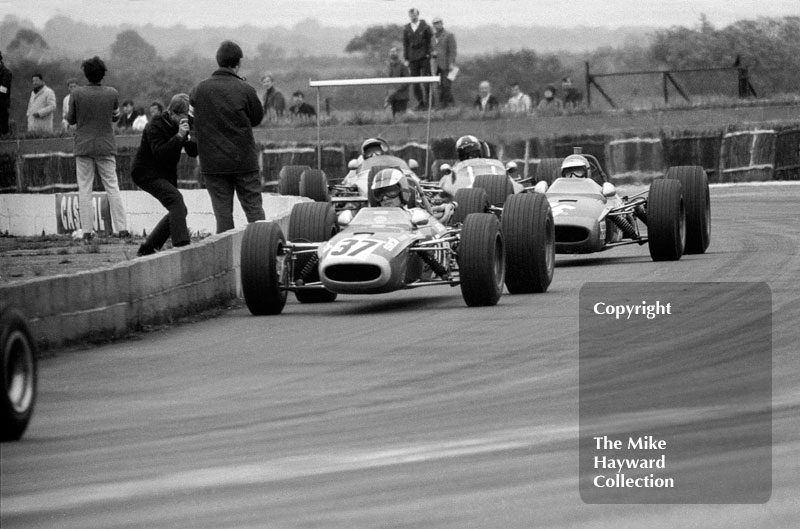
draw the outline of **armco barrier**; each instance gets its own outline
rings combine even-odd
[[[773,179],[775,170],[775,151],[777,135],[776,131],[771,129],[748,130],[729,132],[724,135],[722,141],[720,158],[721,162],[721,182],[733,182],[766,181]]]
[[[793,127],[779,131],[776,141],[775,172],[775,180],[800,180],[800,127]]]
[[[0,286],[0,298],[22,309],[29,320],[34,337],[43,349],[57,347],[82,340],[118,337],[147,325],[168,322],[185,315],[223,304],[240,295],[240,252],[244,226],[236,230],[208,237],[194,244],[117,264],[110,267],[73,274],[39,278]],[[288,215],[277,220],[286,231]]]
[[[691,131],[674,131],[663,135],[662,139],[665,162],[665,166],[699,165],[703,167],[707,174],[710,182],[720,182],[719,168],[720,164],[720,155],[723,131],[713,130],[702,133]]]
[[[607,148],[608,152],[606,169],[611,176],[613,183],[617,185],[631,183],[647,184],[660,175],[664,174],[664,155],[661,137],[632,137],[612,140],[608,142]]]

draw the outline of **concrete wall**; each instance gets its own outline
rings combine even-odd
[[[241,227],[233,231],[211,236],[188,246],[117,264],[110,267],[73,274],[38,278],[0,286],[0,298],[21,309],[29,320],[33,334],[42,349],[57,347],[81,340],[118,337],[147,325],[167,322],[226,302],[241,295],[240,270],[240,252],[245,223],[236,221]],[[267,216],[286,231],[289,211],[293,203],[308,200],[298,197],[270,197],[269,208],[280,213]]]
[[[0,194],[0,232],[16,236],[33,236],[57,233],[56,195],[51,194]],[[121,193],[128,220],[128,228],[130,232],[139,235],[145,230],[149,233],[160,219],[166,214],[166,210],[155,198],[143,191],[122,191]],[[216,232],[216,225],[207,190],[181,190],[189,213],[186,221],[192,234],[197,232],[208,234]],[[299,197],[287,197],[269,194],[263,194],[265,212],[269,218],[282,218],[290,212],[292,205],[298,201]],[[234,210],[235,225],[245,225],[246,219],[239,203],[235,199]]]

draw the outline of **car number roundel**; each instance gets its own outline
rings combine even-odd
[[[373,239],[351,238],[346,238],[337,242],[328,253],[329,256],[367,257],[373,250],[379,246],[381,242]]]

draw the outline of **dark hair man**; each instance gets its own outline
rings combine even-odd
[[[233,213],[233,197],[235,192],[249,223],[265,219],[258,155],[252,128],[261,123],[265,111],[254,88],[238,75],[243,57],[243,53],[239,45],[227,39],[219,45],[216,57],[219,68],[207,79],[199,83],[194,89],[190,97],[194,122],[194,132],[197,143],[201,169],[216,218],[217,234],[234,228]]]
[[[73,237],[89,239],[94,236],[93,223],[92,190],[95,174],[99,175],[108,196],[112,219],[112,229],[122,237],[129,237],[126,215],[120,196],[116,170],[116,143],[112,123],[118,121],[120,114],[117,89],[100,84],[106,73],[105,63],[96,56],[81,63],[83,71],[90,85],[75,88],[70,98],[67,122],[71,125],[76,125],[74,148],[79,195],[79,203],[81,228],[74,233]]]

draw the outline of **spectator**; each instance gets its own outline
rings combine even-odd
[[[74,90],[78,85],[77,79],[73,78],[67,79],[68,94],[63,98],[62,107],[62,126],[63,130],[69,130],[70,128],[74,129],[67,121],[67,116],[69,108],[69,103],[71,95]]]
[[[132,127],[137,115],[134,109],[134,102],[129,99],[122,102],[122,110],[120,118],[117,123],[117,128],[122,129],[129,129]]]
[[[418,76],[431,75],[430,58],[433,34],[432,30],[425,20],[419,19],[419,10],[412,7],[409,11],[410,23],[405,25],[403,34],[404,52],[404,58],[407,62],[411,76]],[[427,88],[419,84],[414,84],[413,87],[418,111],[427,108]]]
[[[52,89],[45,85],[41,72],[32,74],[32,85],[33,87],[26,114],[28,122],[28,131],[53,131],[53,118],[56,108],[56,99],[55,94]]]
[[[386,102],[391,108],[393,117],[399,113],[406,113],[409,99],[409,84],[402,84],[400,85],[392,85],[396,88],[386,97]],[[409,76],[409,68],[399,59],[399,51],[397,47],[392,47],[389,52],[388,73],[388,77],[405,77]]]
[[[304,95],[302,91],[296,91],[292,94],[293,104],[289,109],[293,119],[301,118],[302,119],[309,119],[316,116],[316,112],[314,107],[304,101]]]
[[[13,77],[11,72],[4,64],[2,53],[0,51],[0,137],[9,133],[9,114],[12,78]]]
[[[495,96],[491,94],[491,84],[485,80],[479,84],[478,93],[473,105],[475,109],[483,112],[497,110],[499,105]]]
[[[105,64],[99,57],[95,56],[82,62],[83,72],[89,82],[88,86],[77,87],[71,95],[67,120],[69,124],[76,126],[74,145],[77,179],[79,190],[79,206],[81,227],[72,235],[76,238],[90,239],[94,237],[93,221],[92,189],[96,171],[100,177],[108,196],[112,219],[112,228],[119,237],[129,237],[126,216],[119,191],[116,169],[116,151],[115,138],[112,123],[118,120],[120,115],[117,90],[100,84],[107,70]]]
[[[286,104],[283,94],[276,89],[274,85],[274,78],[272,74],[266,73],[262,79],[262,85],[266,87],[263,106],[265,116],[268,121],[277,121],[283,118]]]
[[[148,119],[143,107],[137,107],[135,110],[136,117],[133,122],[131,129],[136,132],[142,132],[145,128],[148,122]]]
[[[582,103],[583,95],[578,89],[574,87],[570,77],[563,77],[561,85],[564,92],[563,99],[563,109],[575,109]]]
[[[162,114],[164,109],[162,104],[158,101],[153,101],[150,105],[149,109],[150,115],[150,121],[151,121],[158,117]]]
[[[512,82],[511,87],[511,96],[506,104],[505,109],[516,114],[529,114],[532,108],[531,98],[525,93],[521,92],[520,87],[518,82]]]
[[[434,63],[433,72],[440,76],[439,94],[439,107],[445,108],[454,103],[452,92],[452,82],[458,69],[455,64],[457,52],[456,41],[454,35],[443,28],[443,22],[441,16],[435,16],[432,21],[434,30],[432,59]]]
[[[552,85],[548,85],[544,91],[544,98],[539,103],[536,109],[536,114],[540,116],[560,116],[563,112],[563,102],[555,97],[555,87]]]
[[[252,128],[262,122],[264,110],[255,89],[238,76],[243,55],[240,45],[227,40],[221,43],[216,54],[216,60],[219,67],[209,78],[201,82],[195,87],[191,97],[194,125],[201,170],[211,201],[217,224],[217,234],[233,228],[233,196],[235,191],[248,222],[253,222],[265,219],[258,155]]]
[[[176,94],[170,101],[167,111],[155,118],[145,127],[132,169],[132,180],[141,188],[156,198],[168,211],[167,215],[161,219],[139,249],[137,255],[150,255],[161,249],[170,236],[173,248],[190,244],[190,236],[186,222],[187,210],[181,193],[177,187],[177,167],[183,150],[191,157],[197,156],[197,144],[191,139],[188,116],[189,110],[189,96],[185,94]]]

